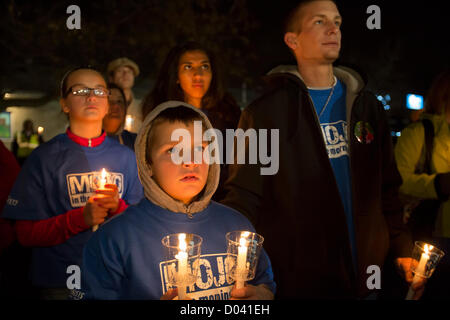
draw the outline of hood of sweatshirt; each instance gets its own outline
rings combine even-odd
[[[358,73],[352,69],[344,66],[340,66],[338,67],[333,67],[333,72],[336,78],[343,82],[346,86],[346,101],[347,119],[347,123],[350,123],[351,110],[354,102],[359,93],[365,88],[366,84],[366,80]],[[304,86],[306,91],[306,86],[303,79],[298,70],[298,65],[281,65],[276,67],[267,73],[269,77],[266,81],[277,81],[277,77],[282,76],[286,74],[292,75],[299,79]]]
[[[333,67],[333,72],[335,76],[345,83],[349,91],[355,94],[362,90],[365,86],[366,79],[365,81],[362,76],[352,69],[344,66],[337,67]],[[279,65],[268,72],[267,75],[273,75],[287,73],[295,76],[301,80],[304,83],[303,79],[298,70],[298,65]]]
[[[145,197],[156,205],[174,212],[191,214],[199,212],[205,209],[209,204],[213,195],[218,187],[220,174],[220,165],[216,163],[209,164],[208,177],[204,188],[192,203],[185,205],[182,201],[174,199],[161,188],[152,177],[152,169],[146,158],[147,150],[148,147],[147,142],[148,134],[155,118],[164,110],[182,106],[193,110],[200,115],[204,122],[207,130],[213,128],[209,120],[205,114],[197,108],[184,102],[176,101],[168,101],[159,105],[151,112],[147,116],[144,120],[135,142],[135,149],[139,178],[143,186]],[[211,143],[218,143],[216,137]],[[215,150],[219,150],[216,144]]]

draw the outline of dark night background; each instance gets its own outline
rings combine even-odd
[[[141,69],[141,74],[136,80],[136,93],[141,96],[151,89],[152,82],[168,50],[177,43],[193,38],[206,44],[218,53],[225,67],[228,86],[243,108],[259,93],[259,78],[278,64],[295,63],[282,40],[281,24],[287,9],[297,2],[291,0],[269,1],[245,0],[186,0],[120,1],[116,0],[92,1],[16,1],[10,0],[1,2],[0,37],[0,49],[2,53],[0,83],[2,93],[18,90],[37,90],[45,92],[47,99],[57,99],[59,81],[68,68],[82,64],[91,64],[104,71],[109,61],[120,56],[126,56],[136,61]],[[343,17],[341,58],[335,63],[353,66],[367,75],[369,89],[378,94],[390,94],[392,98],[389,114],[394,125],[397,118],[408,117],[405,107],[405,93],[412,92],[425,95],[434,76],[449,66],[450,49],[448,31],[448,15],[440,2],[424,2],[417,4],[413,2],[387,1],[336,1]],[[366,27],[367,7],[376,3],[381,9],[381,30],[370,30]],[[66,26],[68,15],[65,8],[75,3],[81,8],[81,30],[68,30]],[[245,80],[248,90],[248,101],[242,101],[240,88]],[[1,108],[8,107],[2,100]],[[33,103],[38,106],[42,101]]]
[[[260,77],[278,65],[296,63],[283,42],[282,22],[287,10],[298,2],[293,0],[153,0],[145,1],[94,0],[88,1],[0,0],[0,93],[37,91],[42,93],[42,97],[34,100],[0,100],[0,112],[6,110],[11,112],[12,133],[21,130],[22,122],[26,117],[32,117],[36,126],[45,126],[44,138],[47,142],[56,134],[63,132],[66,120],[58,105],[58,88],[63,74],[72,67],[89,64],[104,72],[107,64],[117,57],[126,56],[136,61],[142,72],[136,79],[134,93],[141,99],[152,87],[154,79],[166,54],[175,44],[189,40],[196,40],[210,47],[219,55],[226,71],[228,87],[243,108],[261,93]],[[343,18],[341,58],[335,63],[353,67],[367,75],[369,89],[376,94],[389,94],[392,98],[388,112],[392,129],[399,132],[408,122],[409,113],[405,105],[405,93],[415,93],[425,95],[434,77],[443,70],[450,67],[449,14],[442,1],[423,1],[419,3],[408,1],[362,1],[341,0],[336,2]],[[77,4],[81,10],[81,30],[67,30],[67,6]],[[381,30],[369,30],[366,26],[368,5],[378,5],[381,10]],[[25,284],[18,284],[13,295],[22,296],[29,293],[20,291]],[[248,89],[247,99],[243,99],[241,89],[244,82]],[[15,266],[20,272],[27,265]]]

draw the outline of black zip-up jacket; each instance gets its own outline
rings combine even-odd
[[[367,267],[372,265],[382,268],[390,248],[395,257],[409,257],[412,249],[412,241],[407,228],[402,222],[402,207],[397,195],[401,180],[394,161],[392,142],[388,123],[383,108],[374,95],[364,90],[364,84],[359,75],[347,68],[334,68],[335,76],[346,84],[347,121],[353,200],[353,214],[357,246],[358,268],[356,273],[353,266],[346,218],[335,177],[327,153],[324,139],[316,113],[307,89],[295,67],[280,66],[267,77],[271,87],[267,92],[244,110],[240,118],[239,129],[279,129],[279,171],[274,175],[260,175],[261,164],[235,164],[230,166],[230,177],[226,185],[228,193],[223,203],[236,209],[246,215],[254,224],[256,229],[265,239],[264,246],[272,261],[275,281],[277,285],[277,298],[340,298],[363,297],[369,293],[365,282],[372,273],[367,274]],[[363,137],[360,143],[355,134],[355,124],[360,122],[371,125],[374,140]]]

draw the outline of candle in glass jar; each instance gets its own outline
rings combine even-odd
[[[182,300],[186,298],[186,286],[188,274],[188,255],[186,251],[187,247],[186,240],[186,234],[182,232],[179,236],[179,251],[176,257],[178,261],[178,285],[177,283],[178,291],[178,300]]]
[[[239,289],[244,287],[245,276],[246,274],[247,252],[248,250],[246,237],[248,237],[249,233],[250,232],[245,232],[243,233],[242,233],[240,238],[238,250],[238,254],[236,270],[235,275],[236,273],[236,288]]]
[[[99,189],[102,190],[106,189],[105,188],[106,181],[106,177],[107,173],[105,169],[103,168],[102,170],[101,177],[99,185]]]
[[[429,259],[428,251],[432,249],[433,248],[430,244],[430,248],[429,249],[427,244],[425,244],[425,251],[426,252],[422,253],[421,258],[417,267],[415,271],[415,278],[420,275],[425,275],[426,271],[426,266]]]
[[[425,252],[421,254],[421,258],[418,265],[415,270],[415,274],[413,280],[413,281],[409,289],[406,300],[410,300],[413,298],[414,294],[413,285],[420,281],[422,276],[423,277],[424,277],[426,273],[426,267],[427,263],[430,258],[429,253],[433,248],[432,244],[429,247],[426,243],[424,247]]]
[[[105,190],[106,180],[107,173],[104,167],[102,170],[101,177],[99,183],[99,188],[96,190]],[[98,228],[98,225],[94,225],[91,230],[95,232]],[[100,194],[95,196],[98,198],[101,198],[105,196],[101,194]]]

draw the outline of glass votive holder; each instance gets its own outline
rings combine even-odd
[[[196,282],[199,268],[199,258],[201,253],[202,237],[195,234],[181,233],[167,235],[161,240],[165,250],[165,259],[168,263],[167,274],[168,272],[168,283],[170,287],[178,287],[178,299],[182,300],[186,298],[186,287],[193,285]]]
[[[436,247],[421,241],[416,241],[413,249],[412,256],[412,262],[410,268],[414,275],[424,278],[429,278],[433,273],[436,267],[441,259],[445,253]]]
[[[227,273],[230,277],[230,278],[236,282],[236,288],[240,288],[244,287],[244,282],[251,280],[255,277],[256,268],[264,239],[262,236],[256,233],[247,231],[234,231],[226,233],[227,247],[227,259],[229,262],[227,265]]]

